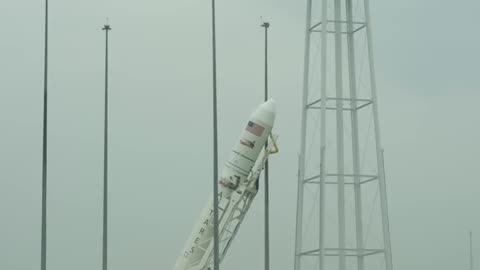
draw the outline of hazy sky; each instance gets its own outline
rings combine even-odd
[[[111,26],[110,227],[110,269],[171,269],[211,189],[211,69],[210,2],[189,0],[165,1],[139,0],[50,1],[50,16],[48,245],[48,270],[101,269],[101,252],[104,32],[100,31],[108,16]],[[385,151],[394,269],[467,269],[467,230],[475,230],[475,255],[480,265],[479,167],[480,145],[479,109],[480,89],[478,74],[480,39],[477,20],[480,3],[474,0],[452,1],[381,1],[371,0],[382,134]],[[271,96],[277,100],[278,112],[275,132],[281,136],[281,153],[273,157],[271,179],[272,269],[283,270],[292,269],[293,258],[303,56],[305,1],[281,0],[218,1],[219,143],[220,165],[224,162],[252,110],[261,102],[263,82],[263,29],[259,27],[262,15],[271,22]],[[0,193],[0,270],[39,270],[40,254],[41,142],[43,83],[43,1],[4,1],[0,2]],[[262,269],[263,195],[260,191],[221,269]]]

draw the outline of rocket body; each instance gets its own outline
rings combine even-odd
[[[265,145],[271,132],[275,118],[275,101],[269,100],[257,108],[250,117],[245,128],[242,132],[225,165],[219,180],[219,204],[221,205],[230,200],[231,195],[238,187],[246,182],[247,178]],[[195,262],[201,260],[205,253],[205,251],[210,244],[213,233],[213,197],[211,197],[201,214],[200,218],[194,228],[190,237],[176,263],[174,270],[180,270],[199,269],[194,267]]]
[[[261,151],[264,147],[267,141],[274,123],[275,115],[275,105],[273,100],[269,100],[258,107],[256,111],[251,116],[245,128],[242,132],[239,139],[223,169],[219,182],[220,191],[225,198],[229,198],[231,193],[237,188],[239,184],[246,180],[256,161]]]

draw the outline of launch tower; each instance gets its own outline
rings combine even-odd
[[[383,151],[380,134],[376,80],[372,42],[369,0],[307,0],[301,133],[301,147],[299,161],[295,259],[295,270],[326,269],[350,270],[379,269],[392,270],[392,262]]]

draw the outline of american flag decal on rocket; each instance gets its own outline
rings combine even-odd
[[[264,127],[255,123],[251,121],[249,121],[247,125],[246,130],[255,135],[259,137],[261,136],[264,130]]]

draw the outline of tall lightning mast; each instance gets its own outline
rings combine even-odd
[[[264,270],[270,270],[270,248],[269,217],[269,165],[267,160],[265,164],[264,173],[264,187],[265,197],[264,201],[265,215],[265,227],[264,231],[265,235],[265,249]],[[264,58],[265,56],[264,65],[264,101],[266,102],[269,96],[268,89],[268,29],[271,23],[265,22],[260,26],[265,28],[265,49]],[[265,149],[268,148],[266,144]]]
[[[218,140],[217,135],[218,137],[217,105],[217,90],[216,57],[216,33],[215,0],[211,0],[212,15],[212,63],[213,95],[213,195],[213,245],[213,264],[214,270],[220,270],[219,237],[219,211],[218,206],[219,202],[218,197]]]
[[[474,270],[474,264],[473,247],[473,234],[471,230],[469,233],[469,241],[470,247],[469,245],[470,257],[470,270]]]
[[[41,229],[41,270],[46,270],[47,229],[47,134],[47,114],[48,110],[47,106],[48,96],[48,0],[45,0],[45,29],[44,62],[44,93],[43,116],[43,142],[42,165],[42,206]]]
[[[104,117],[104,177],[103,182],[104,186],[103,203],[103,234],[102,257],[102,269],[107,270],[108,266],[108,55],[108,48],[109,50],[108,41],[108,32],[112,29],[108,23],[101,29],[105,31],[105,76]]]
[[[389,225],[383,150],[380,133],[378,103],[373,50],[369,0],[307,0],[301,131],[301,145],[299,162],[295,254],[294,270],[314,269],[325,270],[370,269],[376,267],[380,255],[383,262],[382,269],[393,270]],[[375,238],[381,239],[381,243],[372,243],[368,241],[371,233],[370,226],[382,228]],[[379,209],[377,215],[373,215],[373,209]],[[369,227],[365,229],[364,222],[370,218],[367,223]],[[304,216],[310,213],[314,216]]]

